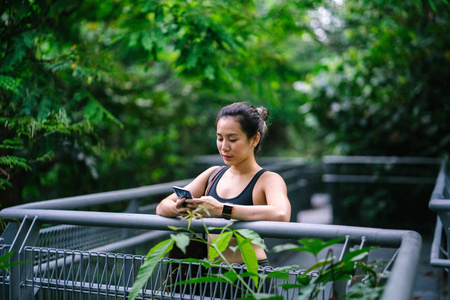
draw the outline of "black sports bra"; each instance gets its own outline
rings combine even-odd
[[[252,195],[253,189],[256,183],[259,178],[266,170],[262,169],[256,173],[250,182],[239,195],[233,198],[228,198],[228,199],[220,197],[217,193],[216,189],[219,181],[223,175],[230,167],[226,167],[221,173],[217,179],[213,184],[209,193],[209,195],[213,197],[219,201],[223,203],[229,203],[243,205],[253,205],[253,200]]]

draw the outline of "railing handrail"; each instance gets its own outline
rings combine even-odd
[[[429,202],[429,207],[431,211],[435,212],[450,211],[450,199],[445,199],[444,194],[446,173],[447,169],[447,165],[444,160],[441,165],[434,189],[433,190],[431,198]]]
[[[322,158],[322,162],[325,164],[426,164],[437,165],[441,163],[442,159],[437,158],[419,157],[409,157],[387,156],[347,156],[331,155],[327,155]]]
[[[257,159],[258,163],[263,165],[289,162],[291,164],[298,164],[302,165],[306,164],[306,159],[302,157],[280,157],[276,156],[274,157],[268,156],[265,156],[261,157],[257,157]],[[222,164],[223,160],[221,156],[217,154],[213,154],[215,155],[200,155],[196,156],[194,162],[198,163],[211,164],[209,165]]]
[[[30,203],[14,206],[14,208],[31,209],[72,209],[103,204],[107,204],[141,198],[159,195],[166,193],[171,193],[172,189],[172,186],[185,185],[193,179],[184,179],[186,180],[181,180],[152,185],[120,190],[111,191],[91,194],[69,197],[41,201]]]
[[[221,218],[209,218],[201,220],[183,220],[180,218],[170,218],[149,214],[118,213],[110,212],[76,211],[69,210],[35,209],[25,209],[18,207],[11,207],[0,211],[0,217],[20,219],[33,216],[43,223],[109,227],[163,230],[170,230],[168,226],[183,227],[190,227],[193,231],[200,232],[204,232],[203,220],[207,227],[223,227],[227,225],[228,221]],[[372,245],[389,246],[398,246],[401,242],[403,235],[414,231],[404,230],[383,229],[351,226],[343,226],[323,224],[313,224],[288,222],[256,221],[251,222],[235,221],[232,227],[238,229],[247,228],[255,231],[265,237],[269,237],[287,239],[298,238],[298,236],[328,239],[350,235],[352,239],[359,240],[363,235]]]

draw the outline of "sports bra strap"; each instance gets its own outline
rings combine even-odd
[[[221,166],[214,171],[209,178],[207,184],[205,191],[205,196],[208,196],[212,186],[214,183],[227,168],[227,166]]]

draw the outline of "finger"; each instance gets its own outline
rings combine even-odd
[[[181,198],[183,199],[179,199],[177,202],[177,208],[179,208],[186,207],[187,201],[186,203],[186,198]]]
[[[192,208],[196,208],[200,205],[202,205],[202,203],[198,201],[189,200],[189,201],[184,202],[186,203],[186,207]]]
[[[187,199],[186,198],[185,203],[197,203],[201,202],[201,198],[194,198],[192,199]]]

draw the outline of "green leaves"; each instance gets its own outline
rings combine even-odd
[[[11,267],[23,264],[29,263],[32,261],[26,260],[28,261],[24,261],[8,262],[8,261],[14,254],[13,250],[5,254],[0,256],[0,270],[4,270],[10,273],[8,269]]]
[[[176,235],[172,234],[170,235],[172,240],[173,240],[178,248],[184,253],[186,253],[186,248],[189,244],[190,240],[188,235],[186,234],[181,233]]]
[[[246,265],[248,272],[252,275],[250,275],[254,282],[256,287],[258,287],[259,282],[258,281],[258,276],[256,275],[258,271],[258,263],[257,258],[255,252],[251,243],[252,240],[248,238],[243,237],[238,234],[236,237],[243,260]]]
[[[19,93],[19,89],[20,85],[18,81],[14,78],[10,76],[0,75],[0,88],[10,91],[16,94]]]
[[[378,247],[369,247],[358,249],[352,249],[339,261],[335,261],[333,254],[332,245],[342,242],[344,238],[333,239],[326,242],[319,239],[311,239],[306,238],[298,240],[301,245],[289,244],[281,245],[274,247],[273,251],[277,252],[284,251],[294,251],[307,252],[313,254],[316,260],[315,264],[306,269],[302,275],[296,277],[296,283],[283,284],[279,285],[286,290],[299,288],[301,292],[299,299],[314,299],[325,284],[338,281],[347,280],[352,280],[357,268],[359,268],[367,275],[368,281],[372,282],[374,286],[378,286],[379,280],[372,280],[377,277],[376,266],[371,266],[361,261],[368,256],[370,250],[376,249]],[[327,254],[324,259],[320,260],[318,258],[319,253],[327,248]],[[311,276],[311,272],[316,272],[317,276]],[[377,289],[378,292],[383,289]]]
[[[0,159],[0,164],[5,165],[6,165],[11,168],[17,167],[22,168],[26,170],[31,170],[31,168],[27,163],[27,162],[24,158],[12,156],[1,156]]]
[[[151,275],[161,259],[172,249],[174,244],[174,240],[170,239],[161,242],[151,249],[147,255],[146,259],[144,263],[139,270],[138,274],[135,281],[129,294],[129,299],[135,299],[138,295],[140,290],[144,286],[148,279]]]
[[[226,262],[225,258],[220,254],[228,248],[232,237],[236,239],[238,245],[234,251],[239,250],[242,258],[247,268],[249,275],[253,280],[257,288],[258,284],[258,261],[254,250],[253,245],[261,246],[263,249],[267,249],[260,236],[255,232],[251,230],[245,229],[231,230],[227,228],[223,228],[220,234],[215,237],[210,246],[208,251],[209,261],[213,261],[219,257]],[[209,228],[210,231],[213,228]]]
[[[442,64],[448,66],[450,61],[443,56],[446,50],[443,46],[450,38],[443,32],[450,27],[448,22],[438,25],[428,19],[431,14],[433,20],[444,18],[449,19],[448,3],[442,1],[425,1],[401,2],[389,1],[374,2],[368,1],[348,3],[336,12],[337,16],[352,25],[335,28],[339,31],[326,33],[337,43],[341,42],[345,47],[335,53],[334,57],[323,61],[318,68],[307,76],[307,82],[311,84],[311,90],[305,97],[312,108],[307,114],[315,117],[329,148],[339,149],[340,154],[357,155],[367,155],[438,156],[447,154],[449,144],[444,145],[440,143],[444,139],[438,128],[445,126],[440,120],[441,112],[434,107],[445,107],[444,103],[449,101],[435,95],[439,94],[448,95],[444,82],[435,78],[449,77],[448,68],[443,68]],[[428,117],[436,121],[423,123],[419,115]],[[388,2],[390,9],[385,11]]]
[[[300,246],[293,244],[288,244],[278,245],[274,247],[272,251],[276,252],[287,251],[291,251],[308,252],[312,254],[316,257],[321,251],[330,246],[340,242],[344,240],[344,238],[339,238],[330,240],[326,242],[320,239],[312,239],[304,238],[299,240],[299,243],[304,246]]]
[[[26,171],[30,171],[32,169],[31,168],[26,159],[21,157],[4,155],[5,156],[0,156],[0,176],[4,177],[6,177],[7,178],[2,178],[0,177],[0,190],[4,190],[8,187],[11,187],[10,178],[12,171],[14,171],[18,169],[20,170],[21,169]]]
[[[187,176],[186,166],[190,156],[215,152],[213,127],[211,121],[220,106],[236,99],[245,99],[282,107],[281,102],[272,102],[276,96],[271,83],[279,86],[277,76],[287,77],[285,57],[277,47],[271,47],[284,39],[283,28],[293,28],[293,20],[297,19],[300,6],[282,3],[268,3],[216,1],[144,1],[136,3],[127,0],[107,6],[100,0],[67,5],[60,5],[49,2],[20,2],[10,1],[2,6],[5,16],[0,27],[0,80],[2,117],[8,118],[10,124],[5,137],[20,136],[25,147],[22,152],[7,153],[33,162],[34,172],[27,173],[23,178],[29,185],[29,190],[38,190],[41,197],[135,186]],[[95,161],[99,179],[79,178],[82,191],[71,183],[67,176],[48,176],[59,173],[68,174],[83,167],[77,158],[88,156]],[[67,122],[58,127],[42,126],[31,134],[21,124],[27,123],[30,128],[51,123],[60,110],[64,110]],[[43,161],[37,159],[48,153],[55,153],[54,159]],[[47,178],[48,192],[42,189],[41,178]],[[111,168],[122,174],[120,183]],[[34,202],[38,198],[34,195],[23,197]],[[271,28],[277,28],[276,34],[272,34]]]
[[[89,99],[86,106],[85,105],[84,115],[85,119],[89,120],[93,125],[96,125],[103,121],[104,119],[108,119],[112,121],[116,124],[123,128],[123,124],[112,114],[101,105],[99,101],[95,100],[93,97],[89,97]]]
[[[233,235],[233,231],[226,231],[216,236],[212,242],[212,247],[209,247],[208,254],[209,259],[210,261],[214,261],[220,254],[221,253],[227,249],[231,239]]]
[[[234,232],[251,241],[251,243],[258,246],[267,251],[268,250],[263,240],[259,235],[259,234],[252,230],[246,229],[239,229]]]
[[[380,276],[376,264],[368,264],[363,261],[368,255],[370,251],[378,247],[369,247],[357,249],[349,249],[348,253],[339,261],[334,258],[332,246],[345,240],[344,238],[338,238],[327,241],[306,238],[298,240],[300,245],[289,244],[277,246],[274,251],[298,251],[312,253],[316,258],[316,263],[296,276],[293,283],[291,270],[298,272],[298,266],[289,266],[277,268],[265,274],[259,273],[257,259],[253,245],[259,245],[266,249],[261,238],[256,232],[246,229],[233,230],[230,223],[222,228],[209,228],[204,224],[205,230],[208,236],[208,240],[202,240],[209,245],[209,257],[205,259],[183,259],[180,263],[195,263],[200,264],[205,268],[216,268],[220,267],[227,270],[223,272],[212,272],[205,276],[174,282],[175,286],[190,284],[219,283],[229,284],[237,288],[242,288],[246,299],[283,299],[282,296],[278,296],[261,292],[262,283],[269,280],[276,279],[282,289],[286,290],[299,289],[298,299],[314,299],[324,289],[327,284],[343,280],[355,280],[354,275],[358,270],[360,274],[366,274],[364,283],[369,290],[371,295],[382,295],[383,289],[380,285]],[[138,279],[132,289],[131,299],[134,299],[153,271],[159,259],[172,248],[174,244],[184,252],[190,240],[186,233],[192,233],[190,228],[170,227],[174,231],[185,231],[178,234],[171,234],[171,239],[162,242],[150,250],[146,261],[139,271]],[[222,253],[229,247],[230,241],[234,237],[238,243],[235,251],[239,250],[245,264],[246,272],[238,273],[233,266]],[[364,287],[356,287],[351,289],[351,299],[357,299]],[[221,232],[209,243],[210,238],[210,231]],[[327,249],[325,258],[319,261],[318,254]],[[251,278],[256,286],[251,287],[247,278]],[[238,280],[242,287],[238,286]]]

